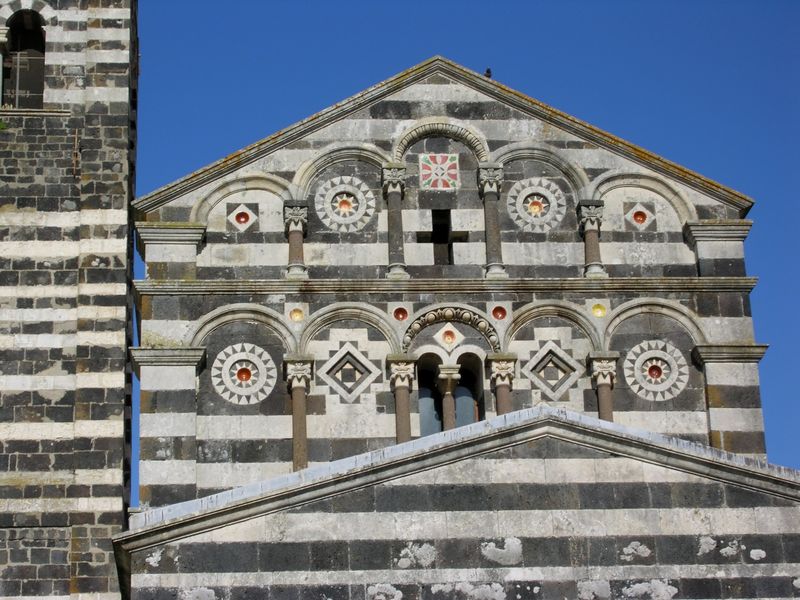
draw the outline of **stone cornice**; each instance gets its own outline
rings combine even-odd
[[[748,234],[752,226],[752,221],[743,219],[735,220],[710,220],[687,222],[684,227],[684,235],[690,245],[694,245],[698,241],[744,241]]]
[[[757,363],[762,359],[768,349],[768,345],[747,344],[749,345],[697,345],[694,349],[692,353],[694,360],[702,365],[709,363]]]
[[[194,366],[199,369],[205,357],[206,348],[202,347],[188,347],[154,348],[133,347],[129,349],[135,371],[138,375],[141,366]]]
[[[667,292],[751,292],[758,279],[751,277],[695,277],[689,278],[644,277],[640,278],[614,278],[600,279],[570,278],[485,280],[481,279],[419,279],[397,280],[373,279],[312,279],[299,281],[283,280],[195,280],[134,280],[134,289],[139,296],[167,295],[217,295],[299,293],[331,294],[352,292],[357,293],[395,294],[402,293],[467,293],[512,292],[528,293],[539,292],[574,292],[592,294],[605,294],[613,292],[646,292],[650,293]]]
[[[153,243],[164,244],[196,245],[201,242],[207,228],[203,225],[198,223],[166,222],[136,222],[135,226],[138,237],[145,244]]]
[[[72,111],[64,109],[28,109],[0,108],[0,117],[38,117],[61,116],[72,116]]]

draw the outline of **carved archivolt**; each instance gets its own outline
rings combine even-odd
[[[403,353],[408,350],[414,338],[425,328],[436,323],[445,322],[460,322],[472,327],[481,333],[495,352],[500,352],[500,343],[498,333],[488,320],[476,312],[466,308],[456,307],[440,307],[426,312],[411,323],[405,333],[402,343]]]
[[[395,162],[401,162],[408,148],[421,139],[433,136],[439,136],[446,137],[463,142],[472,150],[479,161],[484,162],[489,161],[489,153],[485,144],[478,134],[461,125],[454,124],[446,121],[437,120],[428,122],[421,122],[407,130],[398,141],[394,151],[394,158]]]

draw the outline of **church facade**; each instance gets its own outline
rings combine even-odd
[[[149,195],[133,199],[136,89],[135,2],[0,0],[0,49],[3,53],[2,180],[2,371],[0,375],[0,598],[36,596],[199,600],[261,598],[352,600],[579,598],[791,598],[800,595],[800,473],[766,463],[757,364],[767,348],[754,341],[743,245],[753,200],[447,60],[437,56]],[[132,368],[141,380],[139,507],[128,510],[129,375]],[[132,229],[146,264],[146,279],[130,282]],[[140,344],[128,350],[136,326]]]

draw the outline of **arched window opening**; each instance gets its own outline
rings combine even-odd
[[[480,358],[473,354],[465,354],[458,360],[460,378],[459,383],[454,392],[456,404],[456,425],[460,427],[485,419],[485,410],[483,398],[483,366]]]
[[[433,354],[425,354],[417,361],[418,377],[418,395],[420,426],[420,436],[422,437],[441,432],[443,428],[442,407],[442,396],[438,384],[438,375],[441,359]]]
[[[2,105],[14,108],[23,108],[32,109],[43,108],[45,48],[45,37],[42,18],[37,12],[30,10],[23,10],[14,14],[8,21],[8,42],[3,52],[2,71],[3,75],[2,98]]]

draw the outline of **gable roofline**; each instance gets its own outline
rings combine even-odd
[[[745,195],[572,116],[440,56],[435,56],[336,104],[225,157],[178,180],[134,200],[133,208],[141,213],[147,213],[218,178],[228,174],[272,152],[373,103],[435,73],[441,73],[533,117],[541,119],[578,136],[728,204],[739,210],[740,216],[744,217],[755,202]]]
[[[133,552],[267,514],[281,511],[346,492],[435,468],[530,441],[550,437],[641,461],[800,502],[800,471],[708,447],[698,443],[626,427],[582,414],[543,405],[511,413],[445,432],[303,470],[212,495],[131,515],[130,530],[113,537],[118,564],[124,568]]]

